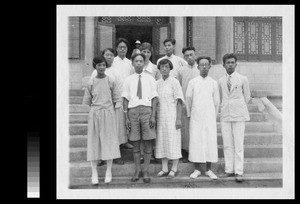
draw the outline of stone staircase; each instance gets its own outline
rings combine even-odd
[[[130,179],[134,171],[134,167],[132,154],[132,150],[128,149],[121,149],[122,160],[126,161],[124,165],[113,164],[112,175],[113,173],[113,181],[108,185],[103,183],[106,165],[98,166],[99,180],[99,186],[91,186],[91,170],[90,163],[86,161],[87,125],[89,107],[82,104],[83,90],[70,90],[69,95],[70,110],[69,121],[69,163],[70,179],[69,187],[72,188],[136,188],[187,188],[210,187],[282,187],[282,133],[275,132],[274,124],[267,120],[267,115],[259,111],[257,106],[253,104],[248,104],[248,108],[251,120],[246,123],[245,138],[245,149],[244,154],[245,158],[244,167],[245,172],[244,177],[245,181],[242,183],[236,183],[233,178],[223,178],[216,181],[211,180],[205,176],[201,176],[193,180],[189,178],[189,174],[193,171],[193,164],[180,162],[178,167],[180,172],[176,178],[170,180],[165,178],[157,178],[153,177],[161,170],[161,162],[151,162],[150,168],[151,182],[147,184],[143,183],[142,179],[135,183],[131,182]],[[217,123],[219,163],[212,163],[212,170],[217,174],[223,173],[224,169],[224,160],[220,122],[218,116]]]

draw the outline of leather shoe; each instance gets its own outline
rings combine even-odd
[[[138,181],[140,177],[141,178],[143,175],[141,171],[139,172],[135,172],[134,176],[131,178],[131,181],[134,182]]]
[[[151,179],[150,180],[149,174],[146,170],[143,174],[143,179],[144,183],[149,183]]]
[[[235,176],[236,182],[243,182],[243,178],[242,175],[240,175],[236,174],[236,178]]]
[[[233,177],[236,175],[233,173],[225,173],[219,176],[221,178]]]

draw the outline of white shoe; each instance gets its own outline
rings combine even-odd
[[[98,175],[92,175],[91,181],[92,179],[92,184],[95,185],[99,183],[98,179]]]
[[[207,176],[214,180],[217,180],[219,178],[210,170],[208,171],[206,171],[205,174]]]
[[[194,170],[194,171],[190,176],[190,178],[194,179],[201,175],[201,172],[198,170]]]
[[[104,182],[106,183],[110,183],[112,181],[112,177],[111,173],[107,173],[106,171],[105,179]]]

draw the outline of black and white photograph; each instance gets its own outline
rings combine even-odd
[[[294,5],[56,5],[57,69],[57,156],[56,183],[58,199],[218,199],[292,198],[295,196],[294,129],[294,14]]]

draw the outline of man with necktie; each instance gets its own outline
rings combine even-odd
[[[247,103],[251,100],[249,84],[247,77],[240,74],[235,71],[237,64],[237,57],[232,53],[223,55],[223,66],[226,70],[226,74],[219,79],[219,86],[221,102],[221,115],[220,119],[221,123],[221,129],[223,141],[223,147],[225,163],[225,174],[219,177],[235,177],[237,182],[242,182],[243,180],[242,176],[244,171],[243,165],[244,163],[244,141],[245,121],[250,121],[249,113],[247,107]]]
[[[135,171],[134,175],[130,181],[134,182],[138,181],[140,177],[143,177],[143,181],[146,183],[150,182],[149,172],[149,168],[152,151],[152,140],[156,138],[156,134],[152,134],[155,130],[156,122],[156,107],[158,94],[155,79],[150,75],[143,72],[144,63],[146,58],[144,54],[139,53],[134,55],[133,55],[132,59],[133,63],[132,63],[135,70],[135,73],[127,77],[124,82],[122,96],[124,98],[123,109],[126,114],[126,126],[129,131],[129,139],[133,145],[133,155],[135,166]],[[141,167],[140,157],[141,155],[140,148],[141,140],[145,141],[144,142],[144,167],[142,171]]]

